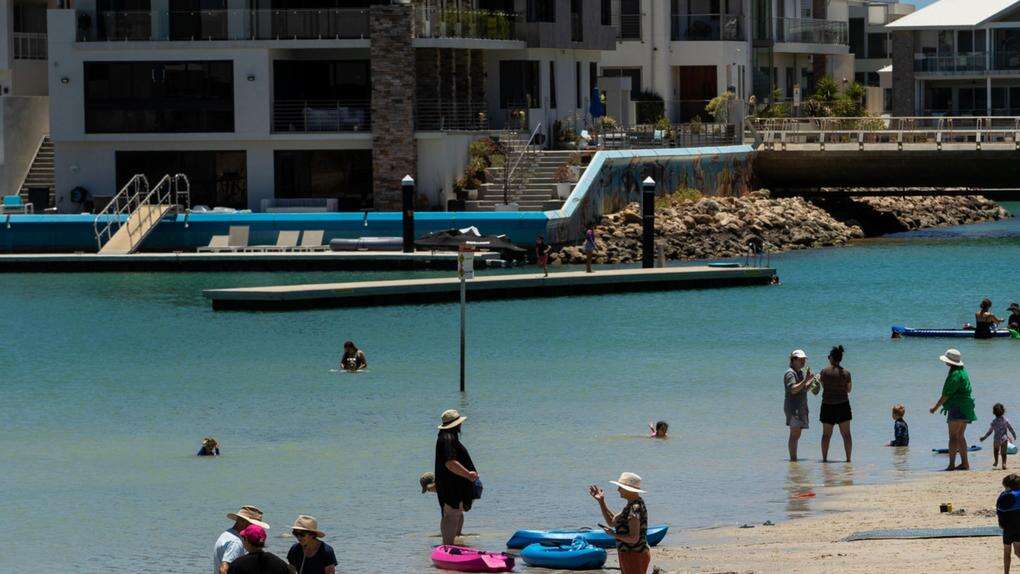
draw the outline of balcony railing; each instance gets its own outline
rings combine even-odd
[[[914,72],[948,74],[961,74],[983,72],[987,69],[987,58],[985,52],[973,52],[969,53],[961,53],[925,56],[915,59],[914,66]]]
[[[741,15],[723,14],[673,14],[671,24],[671,40],[676,41],[744,41],[743,19]]]
[[[625,14],[617,13],[616,16],[618,31],[617,40],[629,41],[631,40],[640,41],[642,38],[641,14]]]
[[[517,18],[516,14],[483,10],[442,9],[441,7],[417,5],[414,14],[414,36],[420,38],[467,38],[497,40],[514,40],[518,38],[516,30]]]
[[[485,102],[442,102],[434,100],[417,100],[415,110],[415,130],[426,131],[477,131],[488,130],[490,126],[487,113],[487,106]]]
[[[849,45],[848,22],[835,21],[820,19],[798,18],[776,18],[776,42],[840,45]]]
[[[350,132],[371,131],[371,107],[369,101],[309,100],[276,100],[273,104],[272,128],[274,133]]]
[[[43,60],[47,59],[47,33],[13,32],[12,37],[14,59],[25,60]]]
[[[995,51],[994,53],[993,62],[994,70],[1001,71],[1016,71],[1020,70],[1020,51],[1007,51]]]
[[[367,38],[369,34],[369,14],[367,9],[355,8],[338,9],[276,10],[203,10],[181,11],[77,11],[77,40],[81,42],[96,41],[194,41],[304,39],[356,39]]]

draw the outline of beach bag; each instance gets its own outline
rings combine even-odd
[[[480,479],[476,479],[473,484],[473,499],[476,500],[480,499],[482,497],[483,489],[483,485]]]

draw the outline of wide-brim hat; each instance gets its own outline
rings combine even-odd
[[[270,528],[268,524],[262,521],[263,512],[257,507],[249,505],[244,505],[235,513],[229,513],[226,515],[228,519],[235,521],[240,519],[259,526],[265,529],[269,529]]]
[[[437,428],[441,430],[446,430],[454,428],[463,423],[468,417],[462,416],[456,409],[450,409],[442,412],[441,419],[442,423]]]
[[[311,532],[318,538],[325,537],[325,533],[317,528],[317,521],[314,517],[306,515],[300,515],[295,521],[291,528],[292,531],[296,530],[301,531]]]
[[[954,366],[963,367],[964,365],[961,353],[955,349],[948,349],[944,354],[939,357],[939,360],[949,365]]]
[[[640,488],[642,481],[641,477],[633,473],[627,472],[623,472],[617,481],[610,481],[610,483],[631,492],[638,493],[643,493],[647,492]]]

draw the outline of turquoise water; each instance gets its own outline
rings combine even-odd
[[[629,470],[644,476],[651,519],[674,526],[666,543],[681,543],[689,529],[803,516],[835,485],[896,480],[944,466],[929,450],[944,444],[944,420],[926,412],[939,395],[945,368],[937,359],[949,340],[889,340],[889,325],[954,326],[971,319],[980,297],[991,296],[999,313],[1020,296],[1017,267],[1020,221],[1011,221],[904,235],[843,247],[774,256],[783,286],[476,303],[469,308],[468,394],[457,392],[457,306],[443,305],[274,313],[212,313],[201,288],[404,275],[396,274],[2,274],[0,364],[3,368],[0,499],[0,536],[12,551],[0,554],[0,572],[28,571],[44,555],[52,570],[82,572],[210,572],[212,544],[240,503],[261,505],[272,525],[270,550],[286,553],[288,525],[300,512],[317,516],[346,572],[429,572],[428,551],[438,529],[439,510],[433,496],[419,494],[417,474],[432,467],[436,420],[445,408],[458,408],[469,417],[463,437],[486,484],[485,494],[465,521],[472,543],[497,549],[517,527],[594,526],[601,516],[584,488]],[[802,464],[786,463],[781,378],[790,349],[805,348],[816,371],[832,344],[844,344],[853,380],[855,463],[820,464],[817,397],[811,399],[812,425],[801,444]],[[959,340],[974,386],[980,420],[967,434],[976,443],[998,400],[1020,418],[1015,382],[1020,363],[1017,342]],[[368,354],[370,371],[355,375],[332,372],[340,342],[352,337]],[[892,436],[889,406],[904,402],[913,442],[906,455],[882,447]],[[204,434],[220,439],[225,455],[215,460],[193,457]],[[673,437],[665,442],[642,439],[648,420],[669,420]],[[990,464],[990,457],[980,452],[975,464]]]

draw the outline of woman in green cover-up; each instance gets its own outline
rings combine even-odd
[[[969,377],[965,369],[960,352],[955,349],[948,349],[939,359],[950,367],[939,401],[929,410],[933,414],[941,407],[941,412],[947,414],[949,463],[945,470],[969,470],[967,443],[964,435],[967,424],[977,420]],[[959,466],[955,466],[956,454],[959,453],[961,462]]]

